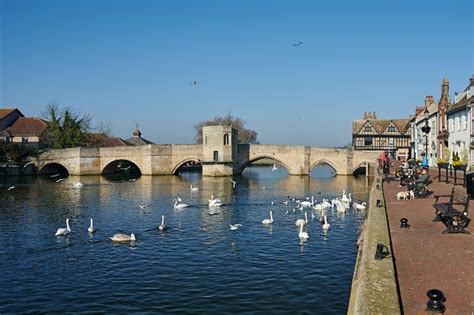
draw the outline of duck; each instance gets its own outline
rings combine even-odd
[[[296,220],[295,225],[298,226],[302,225],[306,225],[308,222],[307,212],[305,212],[305,219],[300,219]]]
[[[190,190],[193,191],[199,191],[199,188],[197,187],[193,187],[192,183],[190,186]]]
[[[300,239],[308,239],[309,237],[308,233],[303,231],[303,225],[300,225],[300,231],[298,235]]]
[[[190,206],[184,203],[178,203],[178,201],[179,200],[175,199],[174,208],[177,209],[182,208]]]
[[[134,234],[133,233],[129,235],[120,233],[114,235],[112,235],[114,236],[109,238],[114,242],[125,242],[136,241],[136,238]]]
[[[66,221],[66,228],[58,228],[57,233],[56,231],[55,236],[63,236],[67,235],[71,233],[71,229],[69,223],[69,218],[67,218]]]
[[[268,219],[269,218],[262,220],[262,224],[268,225],[273,223],[272,211],[270,211],[269,214],[270,214],[270,218]]]
[[[90,225],[88,229],[88,232],[92,234],[92,232],[93,234],[96,230],[93,225],[93,220],[94,219],[90,218]]]
[[[324,230],[328,230],[330,227],[330,225],[327,220],[327,216],[325,214],[324,216],[324,223],[322,227]]]
[[[162,219],[161,223],[158,228],[159,228],[159,230],[163,231],[167,229],[167,227],[164,222],[164,215],[162,215]]]

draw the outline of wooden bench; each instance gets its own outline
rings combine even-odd
[[[471,220],[468,216],[468,212],[470,199],[470,195],[453,188],[450,195],[434,195],[435,201],[433,205],[436,215],[432,222],[440,221],[448,228],[442,233],[470,233],[464,228],[467,228]],[[439,198],[449,198],[449,202],[440,202]]]

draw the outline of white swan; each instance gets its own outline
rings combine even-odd
[[[175,199],[174,208],[178,209],[181,208],[187,207],[190,206],[184,203],[178,203],[178,201],[179,200]]]
[[[307,212],[305,212],[305,219],[300,219],[296,220],[295,225],[298,226],[303,225],[303,226],[307,224],[308,222]]]
[[[356,203],[354,201],[353,206],[354,206],[356,210],[365,210],[366,208],[366,203],[364,202],[360,203],[362,204]]]
[[[307,232],[303,232],[303,225],[300,225],[300,231],[298,235],[300,239],[308,239],[309,237],[308,233]]]
[[[199,191],[199,188],[197,187],[193,187],[192,183],[190,186],[190,190],[193,191]]]
[[[300,206],[305,207],[313,206],[314,204],[314,196],[311,197],[311,202],[306,200],[301,202],[300,201]]]
[[[211,194],[211,199],[208,200],[209,202],[208,206],[211,207],[220,207],[222,204],[221,200],[218,198],[214,198],[213,194],[212,196]]]
[[[114,242],[125,242],[136,241],[135,235],[133,233],[129,235],[120,233],[116,234],[112,237],[109,238]]]
[[[230,226],[230,230],[236,230],[240,227],[242,227],[242,224],[229,224]]]
[[[96,230],[93,225],[93,220],[91,217],[90,221],[90,225],[88,229],[89,234],[90,233],[94,233]]]
[[[79,188],[83,187],[83,184],[80,182],[76,182],[74,185],[75,188]]]
[[[327,216],[325,214],[324,216],[324,223],[322,227],[324,230],[328,230],[330,227],[330,225],[327,220]]]
[[[64,235],[64,236],[69,234],[71,231],[69,224],[69,218],[67,218],[66,221],[66,228],[58,228],[57,233],[56,231],[55,236],[60,236]]]
[[[167,225],[166,227],[164,220],[164,215],[162,215],[162,221],[158,228],[159,228],[159,230],[163,231],[167,229]]]
[[[262,220],[262,224],[269,225],[267,224],[272,224],[273,222],[272,211],[268,212],[270,213],[270,219],[266,219]]]

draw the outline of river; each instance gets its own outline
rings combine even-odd
[[[309,222],[306,229],[310,239],[301,242],[294,221],[305,216],[291,200],[285,205],[288,196],[302,199],[313,194],[317,200],[342,196],[342,190],[352,193],[353,200],[367,201],[371,182],[365,177],[332,176],[332,168],[317,166],[309,176],[290,176],[282,167],[273,172],[271,166],[248,167],[242,176],[235,177],[235,189],[229,177],[202,177],[200,173],[190,172],[175,176],[142,176],[135,181],[115,181],[99,176],[68,177],[58,183],[51,177],[18,177],[0,178],[0,228],[2,232],[1,255],[0,313],[39,312],[99,312],[114,313],[145,312],[190,314],[203,313],[341,314],[346,312],[357,251],[357,239],[366,214],[352,209],[343,214],[329,210],[328,217],[331,228],[327,233],[322,230],[318,211],[308,210]],[[135,233],[137,240],[133,243],[116,244],[108,238],[116,233]],[[55,236],[56,229],[65,226],[65,218],[70,218],[72,232],[67,236]],[[223,204],[220,208],[211,210],[206,206],[211,195],[220,198]],[[178,197],[191,206],[178,210],[173,208],[174,199]],[[266,227],[260,222],[269,216],[269,211],[273,212],[274,223]],[[163,214],[168,229],[164,232],[157,230]],[[92,236],[87,232],[91,217],[97,230]],[[230,230],[229,224],[243,224],[238,230]],[[82,188],[74,188],[75,182],[82,182]],[[191,184],[200,190],[190,191]]]

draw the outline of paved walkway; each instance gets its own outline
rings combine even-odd
[[[435,178],[429,189],[434,192],[431,196],[425,199],[403,200],[396,200],[396,193],[407,189],[404,187],[398,187],[398,181],[384,182],[384,194],[386,203],[391,236],[403,308],[405,314],[427,314],[425,309],[428,298],[425,293],[431,289],[435,288],[443,291],[447,299],[445,303],[446,309],[446,314],[474,314],[474,201],[470,202],[469,216],[472,220],[468,230],[473,234],[442,234],[446,227],[440,222],[431,222],[434,217],[433,195],[440,194],[449,194],[453,186],[451,183],[441,183]],[[400,219],[403,217],[407,218],[410,225],[409,229],[400,229]],[[461,186],[456,186],[460,189],[466,189]],[[437,171],[431,175],[437,175]]]

